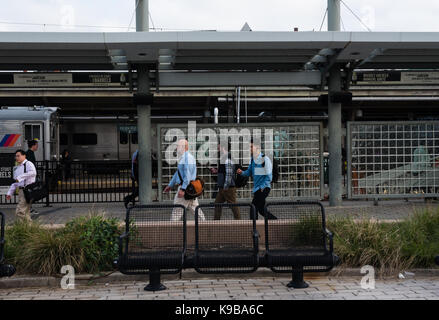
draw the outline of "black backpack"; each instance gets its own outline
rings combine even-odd
[[[279,179],[279,166],[278,161],[277,159],[273,157],[272,162],[272,183],[277,183]],[[265,160],[262,165],[262,167],[265,167]],[[265,154],[262,154],[263,157],[265,157]]]
[[[237,174],[236,172],[238,169],[242,169],[240,170],[244,171],[243,167],[239,164],[235,165],[235,173],[234,177],[235,181],[235,187],[237,188],[241,188],[245,187],[248,183],[249,179],[249,177],[244,176],[241,174]]]

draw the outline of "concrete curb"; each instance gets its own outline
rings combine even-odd
[[[181,279],[179,274],[175,275],[162,275],[161,280],[164,281],[189,280],[196,280],[209,279],[213,280],[224,279],[240,279],[271,278],[277,278],[290,279],[291,275],[287,273],[274,273],[269,269],[265,268],[261,268],[257,271],[250,274],[215,274],[207,275],[199,274],[194,269],[182,270]],[[54,277],[18,275],[8,278],[0,279],[0,289],[28,288],[29,287],[60,287],[61,280],[61,276]],[[106,284],[120,282],[134,282],[138,281],[147,283],[149,280],[149,275],[124,275],[119,272],[115,272],[108,275],[101,276],[86,274],[76,275],[75,280],[75,285]],[[365,275],[361,273],[360,268],[339,268],[326,273],[306,273],[304,278],[310,280],[322,277],[361,277]],[[405,277],[411,279],[419,277],[439,277],[439,268],[437,269],[417,269],[407,270],[415,274],[412,276]],[[395,279],[395,276],[384,277]]]

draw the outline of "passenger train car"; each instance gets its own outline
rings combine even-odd
[[[111,119],[86,117],[72,117],[61,120],[60,131],[60,150],[68,149],[73,160],[126,160],[130,159],[132,154],[138,147],[137,124],[115,118]]]
[[[12,154],[18,149],[27,150],[27,141],[32,140],[39,140],[39,147],[35,154],[37,161],[46,160],[54,160],[58,158],[60,153],[58,140],[59,134],[59,127],[58,108],[52,107],[2,107],[0,110],[0,154]]]
[[[27,150],[27,141],[35,139],[39,141],[39,148],[36,154],[37,161],[50,160],[58,160],[63,150],[68,150],[73,161],[78,160],[126,160],[131,159],[131,155],[138,147],[137,126],[135,120],[131,121],[127,118],[122,119],[115,117],[62,117],[59,113],[59,108],[49,107],[14,107],[0,107],[0,154],[12,154],[18,149]],[[153,154],[156,150],[156,127],[155,123],[152,127],[153,140]]]

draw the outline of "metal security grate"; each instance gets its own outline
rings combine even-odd
[[[438,196],[439,188],[439,122],[435,121],[411,122],[354,122],[348,123],[348,170],[349,198],[382,198]]]
[[[279,165],[279,181],[272,185],[270,197],[288,199],[298,198],[309,199],[321,199],[323,154],[322,144],[322,128],[320,123],[298,123],[292,124],[279,123],[275,124],[242,124],[238,126],[225,124],[215,125],[197,124],[197,136],[207,129],[219,136],[221,128],[229,130],[229,137],[240,142],[239,146],[232,145],[232,154],[235,159],[237,154],[239,162],[246,170],[250,161],[250,150],[243,150],[243,130],[248,130],[252,136],[256,130],[260,130],[263,147],[266,140],[265,133],[272,129],[272,153]],[[159,185],[162,190],[169,182],[176,170],[177,164],[165,161],[168,148],[180,138],[187,138],[188,126],[158,125],[159,164]],[[215,199],[217,187],[214,177],[209,169],[216,166],[217,160],[213,155],[202,149],[202,145],[210,140],[205,137],[198,137],[196,149],[189,152],[197,154],[197,175],[205,181],[205,191],[201,199]],[[247,200],[252,198],[251,191],[254,185],[251,178],[247,187],[237,189],[237,198]],[[159,200],[173,200],[176,190],[168,194],[159,193]],[[181,136],[168,141],[170,130],[180,130]],[[212,148],[216,149],[219,139],[210,143]],[[204,152],[206,161],[199,161],[199,155]]]
[[[136,206],[128,209],[126,220],[128,235],[124,240],[122,245],[123,253],[119,259],[119,268],[123,273],[130,274],[146,274],[159,271],[163,274],[168,273],[177,273],[182,269],[184,256],[186,249],[186,209],[182,206],[174,205],[150,205],[148,206]],[[173,210],[178,210],[182,212],[182,217],[180,221],[171,221],[171,215]]]
[[[258,266],[258,239],[256,238],[256,223],[254,217],[254,207],[250,204],[215,204],[198,206],[196,210],[198,219],[196,220],[195,229],[196,236],[195,241],[195,269],[201,273],[239,273],[254,272]],[[206,220],[200,218],[201,210]]]

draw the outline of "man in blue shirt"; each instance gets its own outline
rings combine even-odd
[[[251,143],[251,149],[252,157],[248,168],[245,172],[240,169],[237,170],[237,174],[241,174],[246,177],[253,176],[254,184],[252,192],[253,194],[253,198],[252,203],[255,207],[258,213],[265,217],[265,205],[266,199],[271,191],[272,171],[272,163],[269,157],[265,155],[261,152],[261,148],[260,143],[252,140]],[[268,219],[278,219],[273,215],[267,211]],[[255,219],[258,219],[257,215]]]
[[[195,216],[195,208],[199,205],[197,198],[191,200],[187,200],[184,198],[185,190],[191,180],[195,180],[197,175],[196,160],[188,151],[188,141],[184,139],[178,141],[177,146],[178,163],[176,171],[168,185],[164,190],[165,193],[170,191],[175,185],[178,185],[178,191],[175,196],[174,200],[174,204],[179,204],[192,211]],[[178,208],[174,208],[172,213],[171,220],[176,221],[180,220],[183,214],[182,210]],[[199,209],[199,215],[201,220],[204,221],[205,219],[203,212]]]

